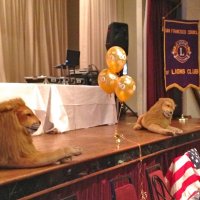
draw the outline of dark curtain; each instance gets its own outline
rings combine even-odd
[[[165,19],[180,19],[181,15],[181,7],[176,5],[180,5],[180,0],[148,0],[147,17],[147,110],[161,97],[169,97],[173,98],[178,105],[177,109],[178,113],[182,113],[181,107],[182,109],[182,98],[181,98],[182,94],[178,89],[172,89],[166,93],[164,85],[164,67],[163,44],[162,20],[162,18],[168,15]],[[177,97],[181,99],[180,100],[177,99]]]

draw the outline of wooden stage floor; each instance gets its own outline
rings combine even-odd
[[[59,182],[42,185],[40,189],[32,189],[28,188],[26,193],[22,195],[19,190],[16,194],[16,198],[31,194],[55,185],[68,181],[74,181],[78,178],[84,177],[116,166],[120,164],[120,162],[129,162],[130,158],[126,156],[124,158],[124,153],[130,153],[132,161],[139,159],[141,150],[142,156],[146,157],[169,148],[173,148],[180,145],[191,142],[191,141],[200,139],[200,119],[188,119],[185,123],[181,123],[177,120],[172,121],[172,125],[182,129],[184,131],[183,135],[172,137],[151,133],[145,130],[136,131],[132,129],[136,119],[135,117],[125,117],[125,119],[114,125],[101,126],[92,128],[70,131],[63,134],[51,135],[46,134],[33,137],[33,141],[37,149],[44,151],[49,151],[60,147],[69,146],[78,146],[82,148],[82,154],[73,158],[72,160],[67,163],[59,165],[52,165],[43,167],[28,169],[0,169],[0,196],[2,197],[3,193],[10,192],[10,188],[16,186],[15,183],[24,183],[24,187],[29,180],[34,182],[34,178],[39,180],[43,174],[52,174],[57,172],[60,170],[76,168],[75,172],[76,176],[72,174]],[[121,137],[121,142],[117,143],[115,135],[117,132]],[[86,166],[91,169],[90,172],[86,170]],[[100,164],[93,165],[98,161]],[[7,198],[4,193],[5,200]]]

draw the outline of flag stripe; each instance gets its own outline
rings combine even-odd
[[[177,179],[177,180],[173,185],[171,188],[171,190],[172,194],[177,193],[175,192],[181,189],[179,188],[183,188],[184,184],[184,182],[187,182],[187,179],[191,177],[191,175],[194,179],[195,177],[194,181],[198,180],[198,176],[197,179],[195,178],[196,176],[193,169],[191,168],[189,169],[184,172],[183,173],[181,177],[182,178]],[[176,177],[173,176],[175,180]]]
[[[184,177],[186,177],[190,176],[191,173],[193,173],[193,168],[192,170],[193,166],[193,163],[192,165],[191,161],[187,161],[184,166],[183,166],[179,169],[176,171],[175,172],[173,175],[173,177],[171,181],[172,181],[171,184],[172,188],[173,186],[177,181],[178,180],[180,179],[180,181],[184,181]]]
[[[185,171],[187,169],[185,165],[186,165],[186,163],[190,162],[191,164],[190,158],[189,160],[188,156],[183,155],[183,156],[178,157],[174,159],[174,160],[170,166],[170,167],[166,175],[167,179],[169,182],[170,187],[172,187],[172,186],[182,175],[184,170]]]
[[[181,199],[186,200],[188,196],[192,195],[195,190],[198,189],[195,187],[200,185],[199,184],[195,185],[196,182],[199,182],[197,177],[198,176],[194,175],[192,176],[191,176],[183,182],[180,188],[173,196],[175,196],[176,199]],[[189,191],[189,187],[190,185],[190,189]]]
[[[195,148],[190,150],[183,155],[175,158],[171,164],[169,168],[165,177],[168,186],[169,186],[171,194],[175,199],[180,200],[187,200],[193,196],[199,189],[200,191],[200,167],[199,162],[200,164],[200,158],[198,153],[196,149]]]

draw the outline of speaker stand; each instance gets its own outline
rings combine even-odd
[[[130,111],[131,112],[133,116],[138,117],[138,116],[137,112],[133,111],[127,104],[123,102],[118,102],[120,101],[116,100],[117,106],[117,111],[118,121],[122,115],[126,114],[127,111]]]

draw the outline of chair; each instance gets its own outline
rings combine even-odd
[[[132,180],[130,176],[122,176],[114,179],[111,179],[110,182],[111,188],[112,200],[136,200],[138,199],[135,188],[133,184]]]
[[[156,164],[156,165],[150,167],[146,169],[146,177],[148,182],[148,186],[151,200],[175,200],[170,193],[169,190],[166,185],[165,182],[162,170],[161,169],[160,164]]]

